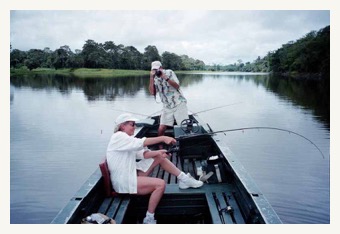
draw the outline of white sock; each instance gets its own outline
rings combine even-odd
[[[154,213],[150,213],[148,210],[146,213],[146,217],[154,218]]]
[[[184,180],[182,179],[186,178],[187,175],[183,172],[182,172],[176,177],[180,180]]]

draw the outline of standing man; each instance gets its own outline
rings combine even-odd
[[[163,108],[160,119],[160,123],[158,131],[158,135],[160,136],[164,135],[167,126],[173,127],[175,119],[178,126],[185,119],[189,119],[187,105],[187,101],[180,89],[179,81],[175,73],[170,69],[163,69],[162,65],[160,61],[154,61],[151,65],[150,79],[149,88],[150,93],[155,96],[157,91],[163,104]]]

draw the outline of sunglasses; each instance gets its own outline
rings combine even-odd
[[[126,123],[133,127],[137,126],[136,125],[136,123],[134,122],[128,122]]]

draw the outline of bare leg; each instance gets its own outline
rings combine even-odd
[[[158,129],[158,136],[163,136],[165,133],[167,126],[165,125],[160,125]]]
[[[162,136],[166,134],[165,133],[167,126],[165,125],[160,125],[158,129],[158,136]],[[159,144],[159,149],[163,149],[164,147],[162,143]]]
[[[148,207],[148,211],[151,213],[155,213],[155,211],[159,202],[163,195],[165,190],[165,181],[161,179],[157,178],[150,177],[138,176],[137,179],[137,194],[142,195],[151,194],[149,201]]]
[[[160,163],[161,167],[166,171],[177,177],[181,172],[168,158],[164,158]]]
[[[166,171],[171,174],[175,176],[177,176],[182,172],[167,158],[162,158],[161,156],[157,156],[153,158],[154,160],[153,164],[150,167],[146,172],[138,171],[138,175],[141,176],[146,176],[150,175],[154,168],[158,165],[159,165]]]

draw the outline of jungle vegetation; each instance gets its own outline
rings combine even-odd
[[[330,25],[317,31],[312,31],[296,41],[289,41],[281,47],[274,51],[269,51],[266,56],[262,57],[258,56],[253,62],[244,62],[240,59],[233,64],[224,65],[220,64],[207,65],[201,60],[192,58],[187,55],[180,55],[167,51],[160,55],[156,46],[148,45],[142,53],[132,46],[117,45],[112,41],[101,43],[88,39],[83,46],[81,50],[77,49],[73,52],[67,44],[53,51],[47,47],[43,49],[31,49],[26,51],[10,48],[10,65],[11,69],[20,69],[24,68],[30,71],[37,68],[56,69],[68,69],[72,70],[80,68],[95,69],[143,70],[148,72],[152,61],[157,60],[162,61],[164,67],[182,71],[230,71],[253,72],[269,72],[283,74],[304,76],[313,77],[329,77],[330,65]]]

